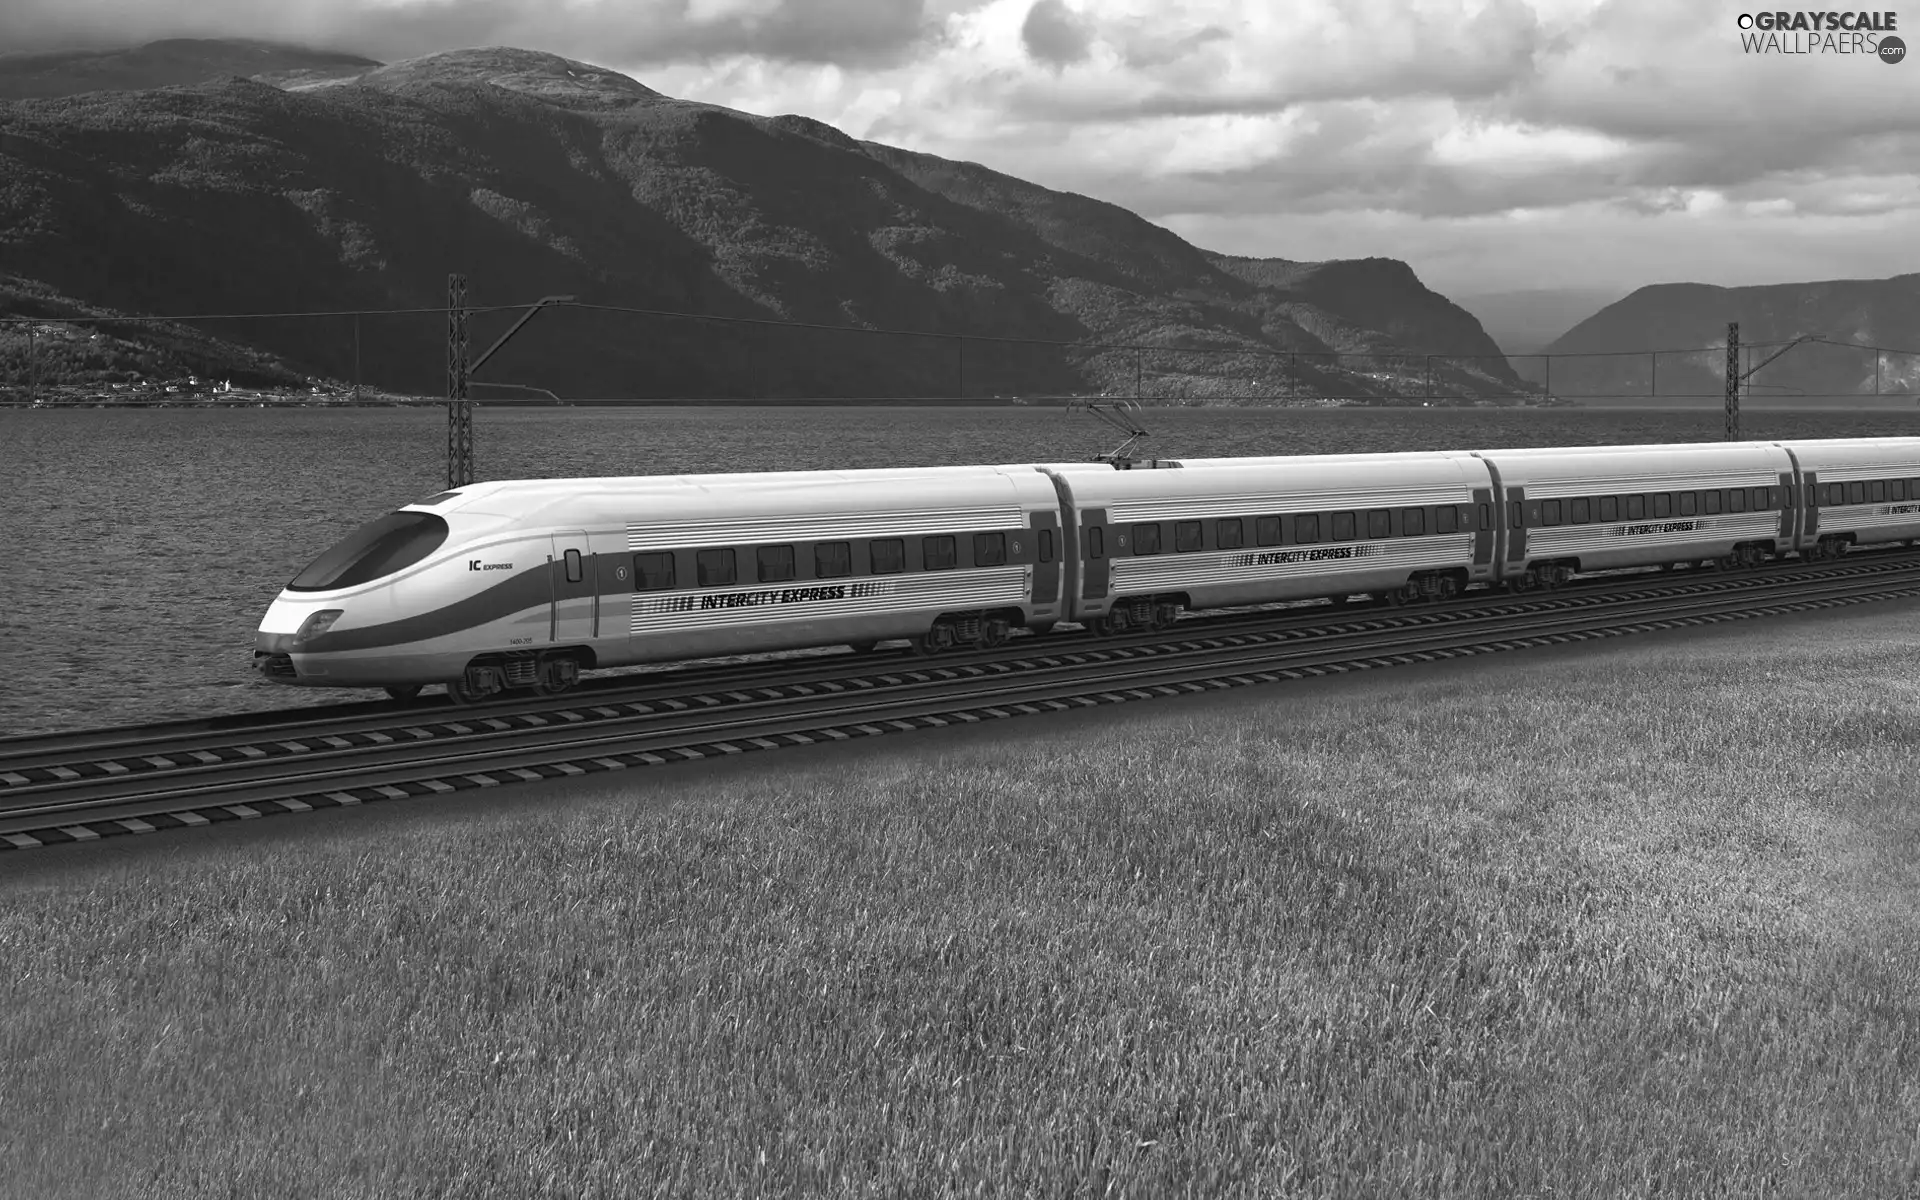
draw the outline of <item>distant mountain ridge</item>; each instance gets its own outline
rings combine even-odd
[[[347,56],[171,44],[53,66],[0,62],[7,87],[69,88],[77,80],[148,80],[199,61],[219,78],[141,91],[96,90],[0,104],[0,265],[50,317],[48,295],[125,312],[280,312],[439,307],[449,271],[469,274],[475,306],[570,293],[596,305],[969,335],[968,344],[567,311],[542,318],[489,365],[489,375],[576,396],[978,396],[1141,389],[1150,399],[1221,397],[1251,403],[1334,393],[1400,402],[1511,392],[1521,385],[1477,321],[1392,259],[1304,263],[1213,255],[1124,209],[961,162],[860,140],[804,116],[764,117],[667,97],[621,74],[544,53],[498,48],[458,51],[387,65]],[[367,382],[431,393],[443,385],[442,317],[252,322],[212,330],[279,355],[292,369],[345,378],[357,357]],[[1036,347],[1032,341],[1151,344],[1154,352]],[[476,317],[476,342],[510,317]],[[1471,357],[1425,369],[1423,355]]]
[[[95,91],[127,91],[196,84],[229,75],[248,78],[287,79],[351,77],[381,66],[377,61],[359,56],[244,39],[170,39],[124,50],[0,55],[0,100],[60,98]]]
[[[1724,393],[1727,323],[1738,322],[1742,346],[1783,343],[1811,335],[1864,346],[1920,351],[1920,272],[1875,280],[1839,280],[1733,287],[1680,282],[1643,287],[1577,325],[1546,348],[1554,356],[1551,386],[1557,394],[1617,397],[1633,404],[1690,396],[1707,403]],[[1752,376],[1747,397],[1755,404],[1846,403],[1849,398],[1871,399],[1877,385],[1882,393],[1920,393],[1920,356],[1888,354],[1821,344],[1801,344]],[[1615,351],[1688,350],[1687,354],[1660,354],[1656,370],[1644,354],[1614,355]],[[1524,361],[1516,365],[1532,378],[1540,378],[1538,368]],[[1743,371],[1761,359],[1743,359]],[[1779,345],[1755,353],[1770,355]]]

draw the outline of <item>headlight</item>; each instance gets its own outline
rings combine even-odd
[[[327,631],[343,614],[344,610],[330,609],[315,612],[305,620],[294,635],[293,644],[299,645],[319,636]]]

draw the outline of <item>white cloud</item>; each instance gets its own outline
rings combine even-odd
[[[1752,56],[1742,51],[1733,9],[1637,0],[1567,0],[1276,5],[1262,0],[1114,0],[1072,10],[1090,40],[1077,62],[1035,63],[1019,44],[1029,0],[999,0],[948,14],[943,34],[909,65],[849,74],[841,92],[812,91],[806,113],[854,131],[1125,204],[1214,250],[1311,258],[1339,254],[1393,254],[1461,281],[1499,274],[1499,286],[1636,285],[1654,276],[1729,281],[1733,275],[1785,279],[1802,270],[1881,275],[1908,266],[1887,254],[1920,213],[1920,72],[1852,56]],[[799,97],[777,64],[751,88],[702,92],[702,98],[764,112],[790,111]],[[873,104],[878,84],[897,106]],[[1752,252],[1763,233],[1773,252]]]

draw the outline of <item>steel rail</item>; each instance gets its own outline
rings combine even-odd
[[[1198,655],[1160,655],[1121,664],[1101,663],[1036,678],[990,678],[938,682],[899,693],[831,696],[806,705],[769,701],[746,711],[686,712],[669,721],[611,721],[600,727],[558,723],[532,733],[508,729],[456,747],[422,745],[366,755],[368,762],[329,762],[324,770],[291,773],[262,764],[147,795],[68,795],[0,812],[0,847],[23,848],[137,832],[552,778],[910,730],[1401,664],[1920,595],[1920,571],[1900,578],[1830,578],[1800,589],[1779,585],[1736,596],[1687,596],[1619,613],[1549,612],[1496,630],[1406,629],[1384,642],[1336,646],[1323,639],[1211,648]]]
[[[221,766],[225,763],[328,753],[358,746],[465,736],[473,724],[532,728],[553,720],[574,721],[729,705],[766,699],[800,699],[816,690],[877,689],[924,681],[929,672],[947,678],[1030,669],[1067,651],[1125,658],[1199,640],[1224,638],[1335,637],[1426,625],[1502,620],[1538,612],[1655,601],[1665,596],[1732,591],[1804,581],[1896,572],[1920,565],[1920,553],[1902,552],[1860,556],[1843,564],[1794,565],[1766,572],[1659,574],[1639,577],[1639,586],[1562,590],[1532,594],[1480,594],[1442,605],[1349,610],[1320,605],[1185,619],[1172,629],[1110,639],[1076,634],[1021,639],[1002,649],[928,658],[908,653],[881,656],[837,654],[731,664],[696,674],[669,670],[597,682],[610,685],[557,697],[463,708],[445,704],[327,706],[298,710],[302,720],[270,720],[232,730],[211,728],[206,720],[0,741],[0,800],[48,785]]]

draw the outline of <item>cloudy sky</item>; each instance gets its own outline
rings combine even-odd
[[[1626,0],[278,0],[8,0],[0,5],[0,48],[38,50],[176,36],[249,36],[347,49],[387,61],[442,49],[492,44],[541,49],[622,71],[663,92],[766,114],[803,113],[863,137],[966,160],[1124,205],[1214,251],[1304,259],[1382,255],[1408,259],[1430,285],[1452,295],[1541,287],[1631,288],[1652,282],[1691,280],[1729,285],[1920,271],[1920,60],[1887,64],[1868,54],[1754,55],[1743,52],[1737,4]],[[1920,46],[1920,6],[1898,32]]]

